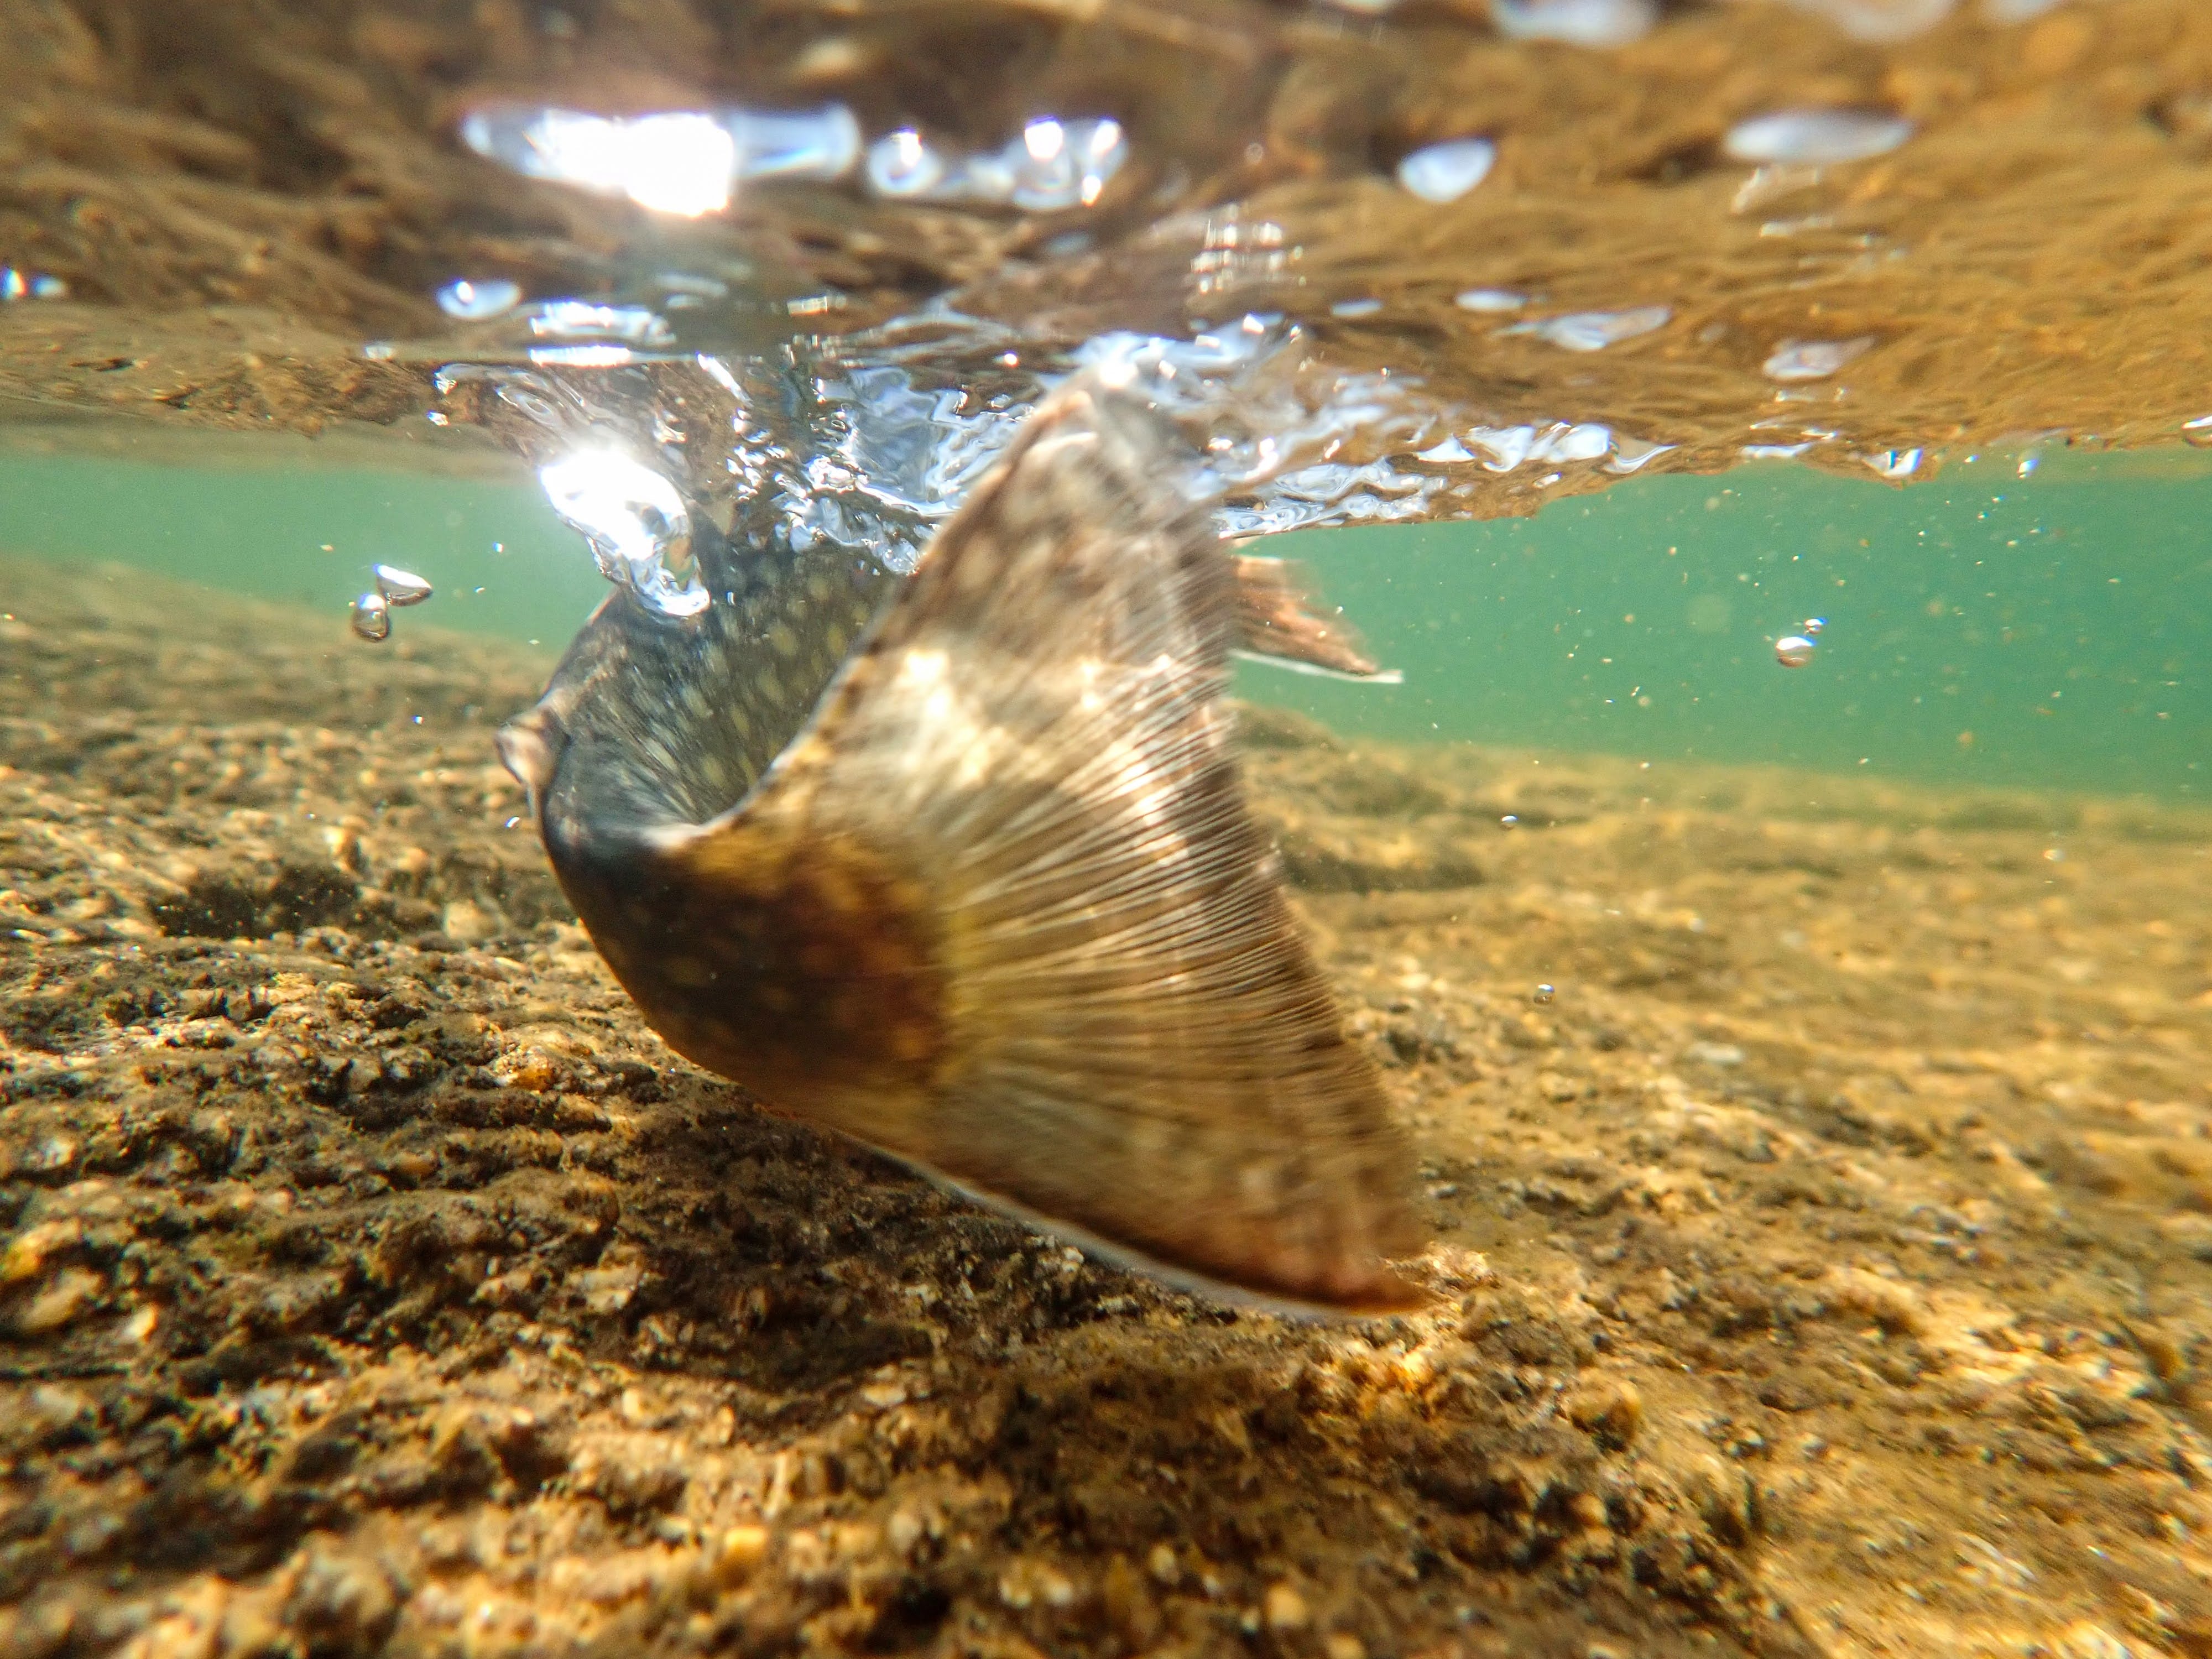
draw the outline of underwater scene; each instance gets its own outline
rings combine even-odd
[[[2212,18],[2195,0],[0,0],[0,1659],[875,1654],[1336,1659],[1654,1659],[1665,1655],[2202,1659],[2212,1648]]]

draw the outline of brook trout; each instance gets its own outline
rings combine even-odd
[[[1079,380],[1041,406],[905,579],[838,550],[767,550],[699,525],[691,552],[712,605],[686,618],[656,614],[624,590],[611,594],[572,646],[538,705],[502,730],[501,755],[527,788],[556,876],[615,975],[672,1048],[787,1113],[851,1137],[1079,1245],[1184,1283],[1307,1307],[1385,1311],[1419,1299],[1387,1263],[1419,1248],[1408,1153],[1288,909],[1269,845],[1246,811],[1224,694],[1230,650],[1240,643],[1358,665],[1356,652],[1295,603],[1279,568],[1249,571],[1169,486],[1173,438],[1139,402]]]

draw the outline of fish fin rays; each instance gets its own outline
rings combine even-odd
[[[1237,647],[1241,653],[1285,668],[1364,683],[1401,684],[1402,673],[1382,670],[1368,653],[1357,629],[1320,598],[1306,572],[1296,563],[1279,558],[1237,553],[1231,559],[1237,592]]]
[[[1078,1235],[1170,1270],[1293,1303],[1382,1310],[1419,1300],[1383,1264],[1422,1242],[1407,1206],[1412,1167],[1368,1059],[1343,1034],[1332,994],[1297,932],[1266,841],[1246,811],[1222,695],[1238,627],[1237,578],[1210,526],[1162,478],[1170,452],[1147,410],[1080,382],[1054,395],[936,540],[920,570],[745,808],[700,835],[769,834],[798,849],[860,849],[921,908],[900,927],[928,946],[939,1042],[912,1091],[834,1087],[782,1103]]]

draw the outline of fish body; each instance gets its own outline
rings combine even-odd
[[[1385,1310],[1418,1300],[1387,1263],[1420,1244],[1407,1201],[1411,1165],[1366,1056],[1349,1039],[1281,892],[1273,852],[1245,809],[1224,696],[1229,653],[1252,628],[1239,567],[1204,518],[1164,483],[1171,441],[1148,410],[1088,382],[1054,393],[904,579],[850,551],[757,550],[702,529],[693,553],[713,604],[690,618],[659,617],[623,591],[609,597],[556,672],[543,702],[502,732],[502,753],[531,790],[552,867],[611,969],[670,1046],[780,1109],[866,1142],[1078,1242],[1181,1279],[1297,1305]],[[1336,653],[1357,650],[1276,595],[1260,609]]]

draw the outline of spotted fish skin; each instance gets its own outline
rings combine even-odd
[[[653,613],[624,590],[608,595],[558,665],[538,706],[502,730],[500,747],[511,769],[532,788],[548,852],[561,878],[604,864],[620,879],[640,844],[669,824],[703,823],[741,800],[798,733],[852,647],[902,578],[844,548],[799,552],[767,539],[738,541],[699,521],[692,548],[699,580],[714,601],[692,618]]]
[[[671,1047],[792,1114],[854,1137],[1078,1242],[1182,1280],[1299,1306],[1382,1311],[1419,1300],[1387,1264],[1421,1243],[1407,1204],[1411,1165],[1366,1056],[1349,1040],[1280,890],[1273,854],[1246,811],[1223,690],[1239,623],[1237,568],[1206,520],[1161,483],[1171,440],[1144,408],[1079,381],[1043,404],[905,580],[846,553],[748,556],[709,530],[696,552],[715,605],[687,623],[654,617],[623,593],[602,605],[534,709],[501,734],[507,761],[531,787],[553,868],[611,969]]]

